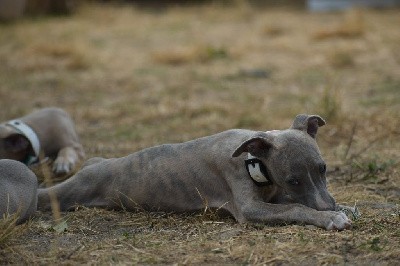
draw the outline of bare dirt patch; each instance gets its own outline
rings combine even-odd
[[[140,149],[162,143],[183,141],[237,127],[262,130],[287,128],[297,113],[315,113],[324,117],[329,123],[319,131],[318,141],[329,168],[329,187],[338,202],[359,207],[362,217],[354,222],[354,229],[342,232],[328,232],[311,226],[291,225],[274,226],[239,224],[229,217],[222,217],[211,212],[195,214],[132,213],[82,208],[63,214],[65,222],[55,226],[50,213],[39,213],[28,223],[17,227],[10,237],[0,243],[0,264],[67,264],[84,263],[107,264],[149,263],[210,264],[221,263],[244,264],[345,264],[360,265],[373,264],[398,265],[400,246],[400,189],[399,159],[400,151],[400,52],[399,10],[363,10],[351,13],[309,13],[302,9],[254,8],[240,1],[241,5],[225,6],[210,3],[198,6],[157,9],[126,6],[83,4],[73,17],[36,18],[0,25],[0,121],[20,116],[40,107],[57,106],[66,109],[73,117],[89,158],[95,156],[113,157],[125,155]],[[335,28],[346,29],[349,25],[358,32],[349,36],[333,32]]]

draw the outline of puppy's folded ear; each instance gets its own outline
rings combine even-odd
[[[298,114],[295,118],[292,124],[291,129],[295,129],[300,130],[306,132],[313,138],[315,138],[319,127],[320,127],[326,124],[325,122],[320,116],[316,115]]]
[[[30,145],[30,143],[28,139],[24,136],[20,134],[13,134],[4,139],[4,147],[6,151],[14,153],[20,152],[29,149]]]
[[[265,132],[259,132],[252,137],[244,142],[233,152],[232,157],[237,157],[243,153],[243,152],[247,152],[256,157],[264,157],[273,146],[273,137],[272,135]]]

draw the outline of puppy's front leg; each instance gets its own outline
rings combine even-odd
[[[318,211],[300,204],[273,204],[260,201],[255,201],[245,205],[240,209],[245,220],[252,222],[275,224],[280,223],[295,222],[303,224],[309,224],[324,228],[327,230],[342,230],[351,228],[351,221],[343,212],[327,211]]]
[[[73,171],[80,159],[81,156],[74,147],[65,147],[61,149],[58,153],[57,157],[54,162],[52,168],[53,172],[57,175],[61,175],[68,174]]]

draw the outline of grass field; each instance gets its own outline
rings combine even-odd
[[[73,17],[28,18],[11,24],[0,24],[0,121],[18,117],[41,107],[56,106],[64,108],[73,117],[87,156],[120,157],[143,148],[163,143],[180,142],[234,128],[263,130],[288,128],[297,113],[320,114],[328,124],[319,130],[318,141],[322,153],[327,162],[329,189],[339,203],[359,206],[362,217],[353,221],[354,229],[341,232],[328,232],[312,226],[291,225],[271,226],[236,223],[231,217],[219,217],[211,211],[198,214],[133,213],[81,208],[74,212],[63,213],[64,223],[54,225],[51,213],[39,213],[24,225],[12,226],[12,217],[0,222],[0,264],[245,264],[300,265],[342,264],[357,265],[398,265],[400,260],[400,38],[400,10],[354,10],[343,13],[309,13],[304,10],[284,8],[254,8],[242,1],[227,7],[211,3],[200,6],[166,8],[156,10],[138,7],[83,4]]]

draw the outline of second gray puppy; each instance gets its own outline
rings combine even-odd
[[[11,159],[20,161],[29,166],[38,162],[41,155],[48,157],[53,160],[53,172],[57,175],[62,175],[71,173],[79,162],[83,159],[85,154],[77,136],[74,125],[71,118],[64,110],[57,108],[44,108],[23,117],[5,122],[0,124],[0,159]]]
[[[17,223],[20,223],[26,220],[36,212],[37,204],[37,179],[35,175],[27,166],[20,162],[13,160],[4,159],[0,161],[0,219],[4,216],[15,214],[18,215]]]

